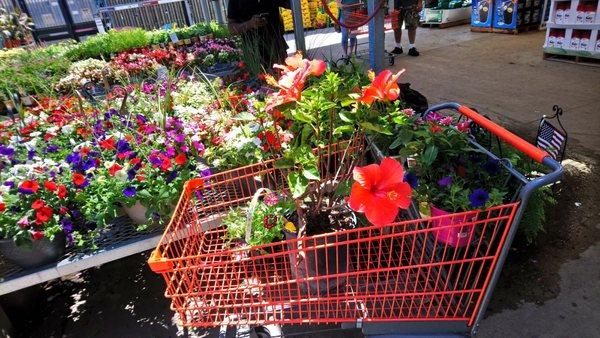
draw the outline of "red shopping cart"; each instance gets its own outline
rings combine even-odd
[[[185,327],[250,326],[308,324],[341,324],[362,328],[365,334],[473,334],[485,311],[529,197],[534,190],[557,181],[562,173],[562,167],[546,153],[466,107],[451,103],[433,107],[428,111],[454,110],[530,157],[548,167],[550,172],[543,177],[527,178],[507,164],[505,169],[515,181],[520,182],[516,200],[488,209],[428,218],[403,219],[386,226],[370,226],[313,236],[307,236],[250,248],[234,247],[223,238],[227,229],[221,225],[221,217],[233,207],[245,205],[257,189],[266,186],[282,187],[288,183],[272,161],[217,174],[207,180],[195,179],[187,182],[172,219],[159,244],[149,259],[150,268],[163,276],[166,283],[166,296]],[[461,245],[444,237],[452,233],[467,234]],[[473,145],[495,160],[499,157],[473,140]],[[342,150],[337,148],[332,153],[334,163],[338,163]],[[300,251],[306,258],[298,265],[292,263]],[[260,182],[251,178],[261,176]],[[315,269],[319,257],[321,265]]]
[[[384,31],[391,31],[399,28],[399,11],[389,9],[385,0],[379,0],[378,4],[373,14],[369,15],[367,7],[367,2],[363,0],[358,0],[357,3],[345,5],[341,4],[339,6],[340,14],[343,20],[337,19],[326,4],[327,0],[322,0],[323,7],[333,21],[343,29],[348,29],[350,35],[358,37],[364,35],[368,35],[369,31],[369,23],[377,12],[382,10],[386,13],[384,16]],[[366,42],[355,45],[354,53],[358,59],[368,59],[368,48],[359,48],[359,46],[366,46],[370,43]],[[395,64],[395,55],[390,53],[386,53],[389,65]],[[349,62],[344,57],[338,61]]]

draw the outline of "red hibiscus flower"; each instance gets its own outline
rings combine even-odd
[[[46,181],[45,183],[44,181],[44,186],[47,190],[52,192],[55,191],[56,191],[57,187],[56,183],[51,181]]]
[[[31,207],[32,207],[33,210],[39,210],[41,208],[45,206],[45,204],[43,200],[39,199],[35,201],[34,201]]]
[[[40,207],[42,208],[37,209],[35,214],[36,218],[36,223],[38,224],[42,224],[48,222],[53,215],[53,211],[50,207],[46,206]]]
[[[353,172],[353,176],[355,183],[353,184],[350,197],[348,201],[349,205],[354,211],[364,213],[369,221],[374,225],[381,226],[394,222],[400,208],[406,209],[410,205],[412,190],[409,184],[403,181],[404,175],[402,165],[397,161],[391,158],[384,158],[380,165],[374,164],[363,167],[356,167]]]
[[[60,185],[58,188],[57,193],[57,197],[58,195],[59,199],[63,199],[65,198],[67,194],[66,187],[64,185]]]
[[[41,231],[32,231],[31,234],[33,239],[36,240],[40,240],[44,237],[44,233]]]
[[[317,76],[321,76],[326,69],[326,63],[321,60],[312,60],[303,59],[301,53],[297,53],[293,56],[286,58],[285,65],[274,65],[274,68],[282,70],[282,74],[277,82],[272,76],[268,75],[265,78],[268,84],[278,88],[279,92],[271,96],[267,103],[266,110],[270,111],[275,107],[300,100],[302,91],[305,83],[309,75]]]
[[[84,184],[85,182],[85,176],[79,173],[74,173],[72,177],[72,179],[73,183],[77,186],[80,186]]]
[[[400,76],[404,71],[403,69],[394,75],[390,70],[384,70],[372,80],[372,84],[363,89],[361,97],[358,98],[358,101],[367,105],[371,105],[375,101],[394,101],[400,96],[400,90],[397,81]]]
[[[179,165],[181,166],[184,165],[187,159],[185,155],[186,154],[181,153],[175,157],[175,162]]]

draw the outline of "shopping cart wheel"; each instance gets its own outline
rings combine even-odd
[[[389,60],[389,64],[390,66],[394,65],[395,61],[395,57],[394,56],[390,56],[388,62]]]
[[[284,338],[281,328],[279,325],[268,325],[264,326],[258,326],[254,328],[255,335],[259,338]]]

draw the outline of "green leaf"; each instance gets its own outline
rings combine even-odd
[[[279,169],[293,168],[291,167],[293,167],[295,163],[294,163],[293,159],[287,158],[281,158],[275,162],[275,167]]]
[[[309,166],[311,167],[307,167],[303,170],[302,175],[309,180],[320,180],[319,171],[316,167],[317,166]]]
[[[353,123],[354,121],[351,117],[350,112],[342,110],[339,114],[341,120],[347,123]]]
[[[308,186],[309,182],[305,177],[301,175],[297,172],[292,172],[288,174],[288,183],[292,193],[293,198],[297,198],[304,194]]]
[[[335,128],[333,134],[336,135],[340,135],[344,133],[350,133],[354,131],[355,130],[354,126],[350,125],[346,125],[342,126]]]
[[[377,126],[369,122],[363,122],[359,124],[366,130],[387,135],[391,135],[392,134],[390,131],[383,128],[379,126]]]
[[[423,156],[423,161],[426,165],[430,165],[434,162],[437,157],[438,153],[438,148],[434,146],[430,146],[424,151]]]

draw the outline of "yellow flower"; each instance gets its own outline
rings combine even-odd
[[[289,232],[294,233],[296,233],[297,230],[293,222],[288,222],[284,225],[284,229]]]

